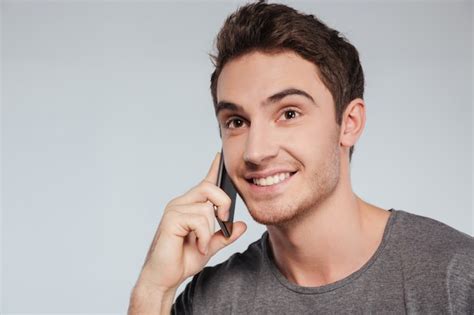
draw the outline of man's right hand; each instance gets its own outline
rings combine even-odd
[[[183,281],[201,271],[212,256],[216,254],[219,250],[230,244],[242,235],[247,228],[244,222],[234,222],[231,238],[225,238],[221,231],[215,232],[215,214],[214,205],[217,206],[217,214],[221,220],[226,221],[230,207],[231,201],[225,192],[216,185],[220,155],[218,152],[207,175],[203,181],[183,195],[172,200],[166,207],[143,266],[138,280],[133,290],[130,303],[129,314],[149,312],[169,314],[173,300],[175,291]]]

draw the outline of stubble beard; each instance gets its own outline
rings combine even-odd
[[[297,192],[293,191],[293,195],[289,195],[289,192],[285,192],[284,200],[278,199],[261,202],[257,205],[249,203],[243,197],[242,199],[246,205],[252,218],[257,222],[261,224],[287,228],[299,222],[318,208],[318,206],[334,192],[339,182],[340,174],[340,150],[338,145],[335,145],[328,155],[323,160],[323,164],[317,167],[312,173],[307,181],[308,184],[303,187]]]

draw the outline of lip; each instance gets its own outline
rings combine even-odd
[[[287,186],[294,177],[299,172],[280,171],[276,171],[278,172],[268,173],[267,177],[268,176],[282,172],[289,172],[291,176],[276,184],[268,186],[259,186],[253,183],[251,179],[247,181],[251,194],[257,199],[264,197],[273,197],[276,195],[283,193]]]

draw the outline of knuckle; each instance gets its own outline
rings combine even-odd
[[[171,210],[163,215],[161,222],[162,225],[166,226],[171,224],[175,224],[174,223],[176,219],[176,216],[177,212],[173,210]]]
[[[225,193],[225,197],[223,201],[224,201],[224,205],[226,208],[230,207],[232,201],[230,197],[226,194]]]
[[[198,219],[199,221],[199,225],[203,227],[207,226],[208,225],[208,221],[206,217],[202,215],[199,215]]]
[[[171,214],[176,213],[178,212],[176,208],[177,207],[172,205],[165,208],[164,214],[163,212],[163,217],[168,216]]]
[[[164,212],[161,218],[161,222],[165,222],[169,220],[170,216],[170,210],[169,210],[165,212]]]
[[[201,216],[198,214],[191,213],[186,215],[187,220],[195,226],[198,227],[200,226],[202,221],[201,220]]]
[[[177,201],[179,197],[178,196],[173,198],[168,202],[168,205],[173,205]]]
[[[214,209],[214,205],[212,203],[208,202],[204,203],[206,204],[203,204],[202,208],[202,212],[208,214],[214,214],[215,210]]]
[[[201,183],[207,185],[215,185],[215,183],[214,183],[208,179],[206,178],[202,180]]]
[[[208,181],[204,180],[203,182],[202,180],[200,187],[201,185],[201,189],[205,192],[209,192],[212,191],[213,187],[215,187],[215,185],[214,185]]]
[[[179,200],[181,197],[182,196],[178,196],[172,199],[167,203],[166,208],[171,207],[176,204],[177,204]]]

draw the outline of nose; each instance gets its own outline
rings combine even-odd
[[[253,123],[249,129],[248,136],[246,140],[245,150],[244,155],[244,161],[255,165],[259,165],[264,163],[277,155],[279,149],[278,144],[275,138],[275,133],[268,127],[260,125]]]

